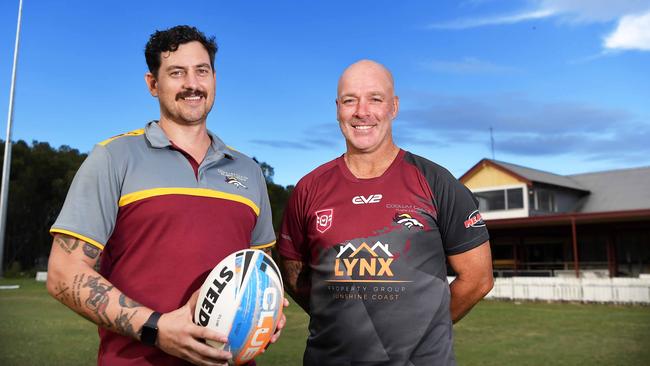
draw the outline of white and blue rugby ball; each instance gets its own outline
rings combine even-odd
[[[282,278],[278,267],[271,257],[260,250],[247,249],[235,252],[224,259],[211,271],[200,289],[194,316],[195,323],[228,335],[228,344],[224,344],[208,341],[213,347],[225,349],[233,354],[233,362],[237,365],[243,364],[251,360],[265,349],[275,331],[278,322],[282,314],[283,300],[284,296]]]

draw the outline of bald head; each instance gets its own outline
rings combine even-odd
[[[351,82],[357,82],[360,80],[367,80],[372,81],[384,87],[391,97],[394,95],[394,83],[392,74],[386,67],[374,61],[365,59],[356,62],[345,69],[340,78],[338,83],[337,94],[340,99],[345,85]]]

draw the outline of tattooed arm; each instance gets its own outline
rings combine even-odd
[[[129,337],[139,340],[141,328],[153,311],[126,296],[94,269],[99,257],[100,249],[79,239],[63,234],[55,234],[48,264],[47,290],[52,296],[85,318],[100,326]],[[163,314],[158,323],[158,330],[157,346],[165,352],[199,365],[226,365],[228,359],[232,357],[230,353],[209,346],[202,342],[204,338],[223,343],[227,341],[227,337],[203,327],[195,325],[191,320],[198,295],[198,290],[184,306],[174,311]]]
[[[309,315],[309,306],[311,286],[309,272],[309,266],[305,263],[301,261],[291,260],[281,256],[280,265],[284,280],[285,289],[299,306]]]

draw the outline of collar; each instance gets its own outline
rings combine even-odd
[[[171,142],[157,122],[159,121],[154,120],[148,123],[145,127],[145,137],[153,148],[167,148],[172,146]],[[222,154],[233,161],[234,157],[230,150],[220,138],[209,130],[207,132],[211,139],[211,144],[208,155],[209,153],[214,152]]]

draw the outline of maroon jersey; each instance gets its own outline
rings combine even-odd
[[[488,233],[477,209],[477,203],[470,191],[442,167],[423,158],[401,150],[395,160],[382,176],[370,179],[356,179],[340,157],[315,169],[298,183],[286,209],[278,249],[285,258],[307,262],[311,271],[310,322],[304,365],[454,365],[452,326],[449,310],[450,295],[447,280],[446,256],[461,253],[488,241]]]

